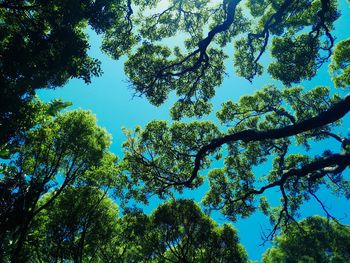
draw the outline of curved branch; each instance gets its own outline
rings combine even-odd
[[[198,43],[198,48],[188,55],[182,60],[179,62],[174,63],[168,66],[161,69],[157,75],[164,77],[171,75],[172,76],[180,76],[185,74],[191,71],[194,71],[199,68],[202,62],[206,62],[207,58],[206,52],[208,47],[212,41],[215,36],[220,33],[227,31],[233,23],[235,18],[236,8],[241,0],[230,0],[227,6],[227,15],[225,19],[221,24],[217,25],[209,31],[207,36]],[[185,69],[179,72],[173,73],[172,72],[160,73],[168,69],[173,67],[178,66],[187,61],[194,56],[198,54],[199,52],[199,56],[196,62],[192,66]]]
[[[271,183],[261,187],[260,189],[254,189],[248,192],[243,196],[231,201],[231,202],[235,202],[246,199],[250,196],[253,195],[263,194],[266,190],[279,186],[283,186],[287,179],[293,176],[303,177],[305,176],[309,176],[308,179],[311,183],[329,174],[338,173],[343,171],[346,167],[346,166],[350,165],[350,153],[345,154],[335,154],[329,157],[320,159],[305,165],[301,168],[297,169],[294,168],[289,170],[282,174],[281,178]],[[314,172],[320,171],[321,169],[321,173],[310,176],[309,175]],[[328,168],[331,166],[336,166],[335,168]]]
[[[253,41],[259,39],[264,38],[264,41],[262,47],[261,47],[257,56],[254,60],[253,62],[255,66],[254,71],[251,76],[250,75],[248,79],[250,82],[257,73],[257,64],[267,47],[269,41],[270,33],[270,29],[272,29],[276,24],[280,22],[283,17],[285,12],[288,8],[293,2],[293,0],[285,0],[283,4],[281,6],[265,23],[262,31],[258,33],[249,33],[248,36],[248,41],[247,45],[250,50],[251,56],[254,58],[255,49],[253,45]]]
[[[326,35],[329,42],[328,46],[324,47],[321,47],[322,50],[327,51],[327,56],[323,58],[320,58],[318,62],[318,67],[322,66],[324,62],[328,61],[332,54],[332,49],[334,45],[334,37],[332,36],[328,27],[326,24],[326,15],[330,10],[331,6],[330,5],[330,1],[328,0],[321,0],[321,9],[318,13],[319,19],[318,23],[314,26],[312,30],[309,34],[311,37],[313,33],[314,34],[313,38],[318,38],[321,33],[321,29],[323,29],[324,30]]]
[[[185,186],[190,187],[192,182],[196,177],[201,167],[201,161],[208,153],[215,150],[225,144],[238,141],[250,142],[257,141],[270,140],[293,136],[298,134],[330,124],[344,117],[350,110],[350,93],[340,101],[336,103],[327,110],[314,117],[280,128],[261,131],[249,129],[232,134],[230,134],[214,140],[209,144],[201,148],[198,152],[194,161],[194,168],[191,177],[184,184]]]
[[[129,29],[128,27],[128,33],[131,34],[133,29],[133,24],[131,18],[131,17],[133,14],[133,10],[131,4],[131,0],[128,0],[127,3],[127,10],[125,18],[127,21]]]

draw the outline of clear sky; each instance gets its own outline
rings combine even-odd
[[[121,158],[123,154],[121,145],[125,138],[121,130],[122,127],[133,128],[137,125],[144,127],[149,121],[156,119],[165,119],[171,121],[168,111],[175,99],[170,99],[160,107],[151,106],[145,98],[133,97],[133,92],[124,73],[123,65],[126,58],[124,57],[117,61],[111,59],[100,51],[101,38],[93,32],[89,31],[91,47],[90,56],[100,59],[104,73],[101,77],[93,79],[91,85],[86,85],[83,81],[74,79],[61,88],[54,90],[39,90],[39,96],[46,101],[56,98],[61,98],[65,101],[71,101],[74,105],[68,109],[78,108],[91,110],[97,116],[99,125],[105,127],[113,137],[113,142],[111,150]],[[252,84],[245,80],[234,75],[231,58],[226,61],[226,66],[228,75],[221,86],[217,90],[216,96],[213,100],[215,112],[220,108],[221,103],[230,99],[237,101],[240,96],[253,93],[269,83],[274,83],[280,84],[271,80],[266,74],[254,80]],[[267,219],[258,212],[247,219],[242,219],[233,224],[238,230],[241,241],[247,250],[250,258],[254,260],[260,260],[262,254],[270,244],[260,247],[262,231],[268,232],[269,225]],[[324,189],[318,194],[326,204],[333,215],[343,218],[344,223],[350,224],[350,206],[348,201],[331,195]],[[340,5],[342,16],[336,23],[334,34],[338,41],[350,37],[350,7],[348,2],[341,0]],[[301,83],[307,88],[311,88],[317,85],[332,86],[328,73],[327,64],[320,69],[317,76],[310,81]],[[323,213],[318,204],[311,202],[304,206],[301,212],[302,217]],[[195,191],[186,191],[181,197],[188,198],[194,198],[197,202],[204,196],[205,186]],[[323,144],[313,148],[313,153],[321,152],[333,146]],[[148,213],[157,206],[159,200],[153,200],[149,206],[144,208]],[[211,214],[218,223],[226,222],[222,215],[218,213]],[[257,173],[263,173],[267,166],[263,166],[258,168]],[[350,118],[348,115],[344,122],[345,126],[349,127]],[[277,194],[272,191],[269,195],[272,199]],[[263,60],[268,61],[268,55]],[[349,170],[347,170],[347,176],[349,176]],[[348,128],[343,130],[349,132]],[[213,119],[212,114],[209,119]],[[337,92],[341,91],[333,89]]]

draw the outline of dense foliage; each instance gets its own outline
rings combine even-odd
[[[267,250],[263,256],[263,262],[267,263],[278,262],[348,262],[350,259],[350,254],[349,250],[350,244],[350,230],[349,226],[344,226],[337,223],[318,216],[305,219],[298,224],[300,225],[294,225],[289,228],[285,229],[281,235],[275,238],[274,243],[274,247]]]
[[[129,211],[122,217],[118,218],[118,210],[114,202],[105,193],[93,188],[79,187],[69,189],[55,200],[50,209],[42,211],[34,221],[32,230],[29,234],[24,249],[27,256],[26,260],[30,262],[63,262],[67,261],[80,262],[247,262],[245,250],[240,244],[234,228],[227,224],[220,227],[201,211],[199,207],[193,201],[187,200],[172,201],[161,206],[148,216],[139,211]],[[42,203],[50,196],[43,196]]]
[[[101,75],[102,71],[98,60],[90,57],[87,53],[89,48],[88,36],[86,30],[88,25],[98,33],[103,33],[112,26],[120,27],[125,24],[122,14],[126,4],[108,0],[99,0],[95,1],[87,0],[61,0],[57,1],[35,0],[23,0],[15,1],[1,0],[0,5],[0,56],[1,60],[0,69],[0,120],[1,124],[0,139],[0,146],[8,141],[22,129],[31,124],[31,116],[27,114],[31,109],[30,104],[36,89],[47,88],[54,88],[62,86],[71,78],[81,78],[87,83],[91,82],[91,77]]]
[[[140,39],[137,50],[130,55],[125,67],[126,72],[136,92],[145,95],[151,103],[158,105],[164,102],[170,92],[174,90],[179,97],[178,101],[171,110],[172,115],[176,120],[184,116],[201,116],[211,110],[209,101],[215,94],[215,88],[222,83],[225,72],[224,60],[228,57],[226,46],[235,45],[233,61],[237,74],[252,81],[255,76],[262,74],[263,66],[258,62],[271,43],[270,49],[273,60],[267,68],[272,77],[282,81],[286,85],[312,78],[316,73],[318,68],[330,57],[334,42],[334,38],[331,33],[334,23],[340,15],[336,1],[332,0],[296,1],[292,0],[278,1],[273,0],[249,1],[234,0],[216,1],[208,1],[196,0],[187,1],[177,0],[169,1],[167,5],[160,5],[161,1],[135,1],[136,8],[143,11],[131,17],[137,29],[137,35]],[[114,57],[118,57],[121,53],[109,35],[109,40],[105,42],[103,48]],[[182,34],[183,43],[174,46],[163,40]]]
[[[230,225],[226,224],[220,227],[201,211],[199,207],[193,201],[185,200],[178,200],[169,202],[158,207],[150,217],[150,227],[146,236],[148,249],[160,262],[246,262],[246,254],[244,248],[238,242],[238,238],[235,230]]]
[[[39,214],[35,220],[24,249],[28,261],[33,262],[61,262],[65,261],[84,262],[91,258],[97,258],[97,252],[105,243],[112,239],[118,223],[118,209],[115,203],[106,196],[106,192],[102,192],[97,188],[82,186],[70,188],[57,198],[52,204],[50,209],[44,210]],[[44,202],[51,197],[49,193],[42,198],[39,202]]]
[[[208,211],[217,210],[231,221],[250,216],[258,209],[270,219],[273,228],[264,239],[273,240],[275,246],[263,255],[264,262],[280,262],[298,260],[302,262],[340,262],[349,260],[349,228],[319,217],[312,217],[297,223],[301,205],[313,198],[329,218],[334,219],[318,195],[319,188],[325,188],[348,199],[350,195],[349,167],[350,163],[350,139],[344,117],[350,110],[350,94],[346,95],[350,82],[350,39],[335,39],[333,32],[335,23],[341,15],[337,0],[225,0],[219,1],[189,0],[68,0],[22,0],[16,1],[0,0],[0,262],[247,262],[247,256],[238,239],[236,231],[230,224],[217,225],[194,201],[176,198],[183,190],[208,185],[201,204]],[[178,99],[169,111],[173,121],[153,120],[144,127],[124,131],[127,139],[123,145],[124,154],[120,161],[109,149],[112,137],[97,124],[94,114],[85,110],[62,111],[72,104],[58,99],[45,103],[36,96],[36,90],[59,88],[75,77],[89,83],[102,73],[100,62],[89,55],[89,29],[102,35],[102,50],[114,59],[126,56],[125,72],[136,95],[144,95],[152,105],[160,106],[173,93]],[[216,114],[217,120],[203,120],[212,110],[211,100],[224,80],[228,58],[237,75],[251,81],[265,71],[277,84],[267,84],[254,94],[246,94],[237,101],[227,100]],[[313,78],[321,66],[328,62],[330,77],[335,87],[320,86],[305,88],[296,84]],[[146,202],[154,195],[168,200],[148,216],[129,204]],[[278,189],[280,200],[269,200],[265,194],[272,189]],[[324,146],[324,152],[311,153],[319,144]],[[215,160],[222,168],[212,168]],[[115,200],[122,206],[120,212]]]
[[[1,177],[0,237],[1,236],[0,253],[5,253],[13,250],[13,261],[17,262],[22,250],[24,243],[33,220],[42,210],[47,209],[50,205],[67,187],[77,184],[83,184],[100,187],[108,186],[112,187],[117,175],[116,158],[108,149],[110,142],[110,137],[107,132],[96,125],[96,118],[88,111],[71,111],[46,120],[36,125],[36,127],[27,132],[17,147],[16,152],[7,163],[2,164]],[[40,198],[48,192],[53,193],[44,201],[39,202]]]
[[[126,130],[127,140],[124,145],[125,154],[123,160],[128,191],[125,197],[147,202],[148,197],[155,194],[164,199],[186,188],[194,189],[208,182],[210,187],[202,201],[210,210],[218,210],[231,220],[249,216],[258,209],[267,215],[274,227],[266,238],[270,239],[281,225],[293,222],[304,202],[313,199],[320,203],[321,208],[326,209],[317,195],[317,190],[325,186],[336,193],[349,197],[349,179],[344,175],[350,163],[350,142],[345,125],[341,120],[350,111],[350,96],[326,86],[317,86],[311,89],[292,85],[312,78],[323,64],[330,60],[330,73],[336,87],[347,88],[349,81],[349,40],[342,40],[336,43],[332,34],[333,24],[341,14],[336,1],[319,0],[311,1],[229,1],[170,1],[168,5],[159,7],[159,1],[152,2],[154,9],[135,16],[135,22],[141,39],[136,50],[132,50],[124,67],[134,90],[145,95],[155,106],[163,103],[171,91],[175,90],[179,99],[170,111],[174,123],[158,120],[151,121],[145,128],[138,127],[133,131]],[[226,46],[234,43],[234,54],[232,58],[237,74],[250,80],[263,72],[263,66],[259,61],[269,50],[271,57],[267,70],[271,77],[282,82],[283,86],[277,84],[264,86],[254,94],[242,96],[239,101],[226,101],[216,115],[219,121],[196,120],[182,121],[183,117],[205,116],[211,111],[210,100],[221,83],[225,72],[224,60],[229,57]],[[279,206],[272,206],[265,193],[276,187],[281,197]],[[329,143],[334,145],[316,154],[310,154],[310,150]],[[176,47],[164,39],[177,36],[184,41]],[[211,164],[216,160],[221,160],[222,168],[211,169]],[[256,172],[262,165],[271,167],[261,175]]]

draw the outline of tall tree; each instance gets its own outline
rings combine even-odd
[[[313,77],[321,65],[331,57],[335,43],[332,33],[334,23],[340,15],[336,0],[231,0],[215,1],[193,0],[150,1],[130,0],[119,1],[105,0],[45,1],[35,0],[11,2],[4,0],[0,2],[0,73],[1,94],[0,99],[1,146],[17,134],[21,118],[27,118],[25,111],[36,89],[62,86],[70,77],[79,77],[89,83],[91,76],[101,74],[99,63],[87,55],[88,44],[85,31],[87,24],[104,35],[102,49],[114,58],[129,55],[124,69],[137,95],[145,95],[153,105],[161,105],[173,90],[179,98],[170,111],[175,122],[170,125],[163,121],[152,121],[144,130],[137,128],[134,136],[128,130],[123,164],[126,172],[123,179],[128,189],[118,193],[146,202],[149,196],[156,194],[164,198],[186,188],[198,188],[207,179],[210,187],[203,201],[210,209],[217,209],[234,221],[239,216],[248,216],[258,208],[268,215],[274,225],[270,239],[281,224],[287,224],[292,221],[302,203],[313,197],[324,207],[316,192],[323,184],[349,198],[349,181],[342,175],[350,163],[350,141],[348,135],[341,133],[341,120],[350,110],[350,96],[337,95],[327,87],[318,87],[308,90],[290,85]],[[67,121],[61,116],[46,125],[33,125],[21,144],[12,164],[5,166],[2,181],[12,189],[3,195],[10,204],[4,214],[4,240],[8,240],[11,212],[19,209],[21,217],[16,217],[21,227],[16,233],[14,256],[16,262],[34,214],[40,197],[50,189],[56,189],[56,193],[97,165],[103,156],[105,141],[101,132],[87,133],[93,130],[85,121],[83,126]],[[211,111],[210,99],[215,95],[215,88],[221,85],[225,72],[224,60],[228,57],[227,47],[231,42],[234,46],[233,62],[237,74],[251,81],[264,70],[260,60],[267,50],[271,51],[272,61],[268,66],[268,73],[286,86],[282,90],[270,85],[253,95],[242,97],[239,102],[228,101],[217,114],[221,126],[208,121],[180,122],[180,118],[204,116]],[[342,40],[336,47],[330,67],[335,85],[341,87],[349,86],[350,40]],[[333,140],[339,144],[337,153],[328,150],[313,156],[306,151],[296,154],[292,146],[301,145],[307,150],[317,143],[323,143],[325,139]],[[274,209],[264,196],[258,203],[256,197],[273,188],[280,189],[281,205]],[[223,168],[210,170],[206,175],[203,170],[210,167],[213,157],[220,159],[222,146],[227,146]],[[272,168],[264,175],[256,175],[254,167],[271,160]],[[169,45],[167,39],[181,34],[184,40],[179,46]],[[172,251],[168,249],[163,256],[171,255]],[[66,116],[81,116],[76,112]],[[63,185],[57,178],[63,176]]]
[[[305,219],[298,224],[293,225],[286,229],[278,236],[273,240],[274,246],[266,251],[263,256],[263,263],[282,262],[348,262],[350,259],[349,246],[350,248],[350,227],[341,225],[337,222],[318,216]]]
[[[218,226],[209,216],[205,215],[197,204],[191,200],[180,199],[170,201],[157,207],[153,213],[148,216],[136,209],[126,210],[124,215],[119,219],[113,240],[108,240],[99,248],[98,253],[99,257],[102,262],[176,262],[182,263],[189,262],[247,262],[247,256],[244,248],[239,242],[236,230],[229,224]]]
[[[162,197],[172,194],[174,189],[180,191],[185,187],[195,188],[202,184],[205,177],[199,173],[200,169],[208,167],[212,161],[207,155],[211,154],[219,158],[221,145],[227,144],[227,154],[225,158],[224,168],[210,170],[207,177],[211,186],[204,199],[204,203],[214,209],[221,209],[222,213],[234,220],[239,216],[248,216],[259,207],[264,213],[268,214],[276,225],[291,220],[302,203],[310,198],[320,201],[316,194],[317,189],[324,184],[339,193],[349,197],[349,181],[340,175],[350,165],[349,139],[334,132],[336,126],[342,124],[339,120],[350,108],[350,97],[341,100],[337,95],[331,96],[327,87],[319,87],[304,93],[302,88],[292,88],[282,91],[270,86],[252,96],[243,96],[238,103],[228,102],[218,114],[222,123],[230,125],[227,135],[220,133],[215,124],[208,122],[176,123],[169,125],[163,121],[154,121],[147,125],[145,130],[137,129],[135,138],[128,133],[129,139],[124,145],[126,152],[124,159],[126,167],[131,174],[128,178],[131,196],[145,201],[150,193],[158,194]],[[318,156],[310,156],[306,153],[293,153],[293,144],[311,147],[313,142],[330,138],[339,143],[340,153],[326,151]],[[279,188],[281,196],[281,206],[277,209],[271,208],[266,198],[260,199],[260,204],[256,203],[255,198],[271,188]],[[258,175],[254,174],[253,168],[273,158],[273,168],[257,181]]]
[[[31,224],[35,216],[49,205],[70,185],[77,184],[107,186],[116,180],[117,169],[115,165],[116,157],[107,150],[111,142],[110,135],[96,124],[96,119],[90,112],[80,110],[61,114],[42,123],[29,131],[18,146],[16,153],[8,163],[3,164],[1,181],[1,185],[5,187],[6,194],[2,194],[0,217],[0,232],[2,243],[11,240],[12,262],[20,262],[21,251]],[[38,206],[40,198],[49,191],[53,194]]]

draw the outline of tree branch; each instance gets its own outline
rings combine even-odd
[[[350,93],[343,98],[343,99],[336,103],[327,110],[314,117],[281,128],[262,131],[248,129],[232,134],[230,134],[214,140],[209,144],[201,148],[198,152],[194,161],[194,168],[191,176],[184,184],[185,186],[190,187],[192,182],[196,178],[201,166],[202,159],[210,152],[215,150],[225,144],[237,141],[251,142],[256,141],[270,140],[293,136],[298,134],[330,124],[344,117],[350,110]]]
[[[159,70],[156,75],[163,77],[172,76],[180,76],[185,74],[191,71],[194,71],[199,68],[202,63],[206,62],[207,64],[208,56],[206,52],[208,47],[212,41],[215,36],[220,33],[227,31],[234,21],[237,6],[241,0],[230,0],[227,6],[227,11],[228,9],[227,15],[225,19],[221,24],[217,25],[209,31],[207,36],[198,43],[198,48],[188,55],[182,60],[179,62],[174,63]],[[187,61],[194,56],[198,54],[199,52],[199,56],[196,62],[190,67],[184,69],[179,72],[170,72],[162,73],[169,69],[180,65]]]

